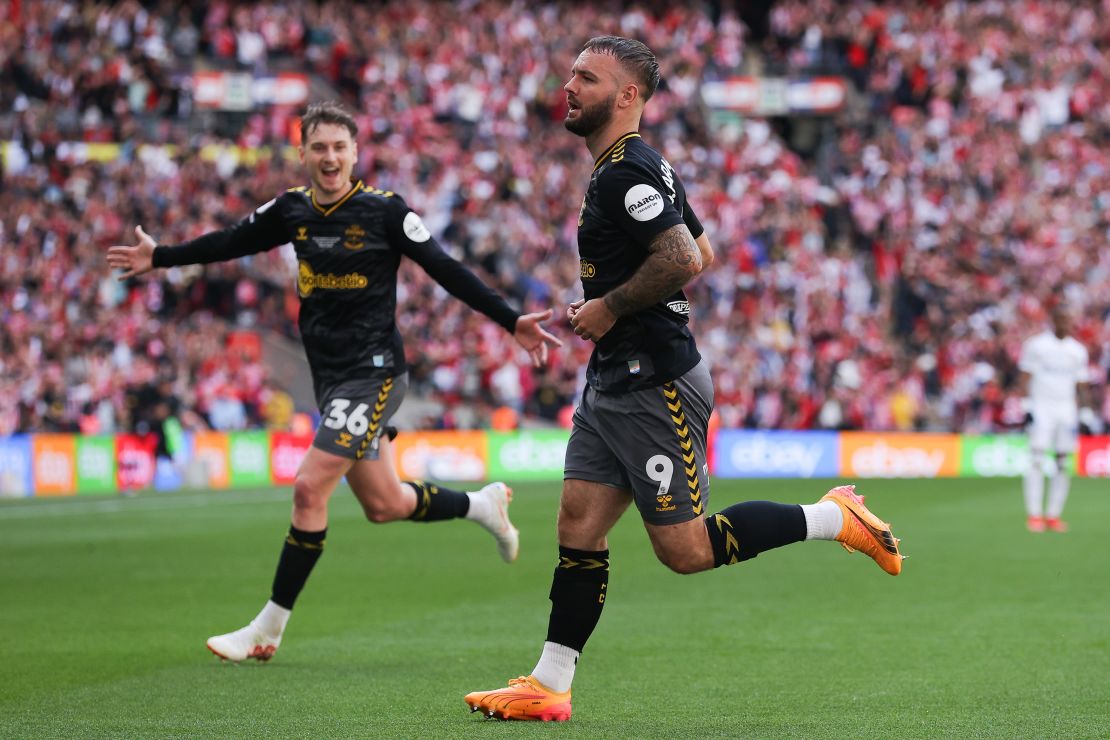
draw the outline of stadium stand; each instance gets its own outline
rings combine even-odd
[[[1064,298],[1083,314],[1076,331],[1092,353],[1103,419],[1110,419],[1105,383],[1110,362],[1110,84],[1110,17],[1098,3],[1027,0],[1009,3],[795,0],[774,3],[763,34],[753,34],[727,3],[701,6],[409,2],[383,5],[347,2],[173,3],[43,1],[0,8],[0,127],[4,158],[0,201],[0,432],[130,430],[144,423],[135,398],[164,376],[194,424],[225,428],[281,423],[288,403],[247,336],[295,334],[296,299],[286,251],[120,284],[108,273],[101,255],[136,223],[166,243],[227,225],[300,180],[289,146],[298,108],[283,104],[220,114],[197,104],[196,72],[225,70],[260,76],[308,72],[314,93],[332,92],[359,112],[362,178],[403,195],[449,247],[525,308],[562,307],[579,295],[575,232],[580,186],[589,170],[577,139],[563,131],[563,80],[581,42],[602,31],[638,36],[658,52],[666,81],[645,128],[680,173],[719,253],[717,265],[690,290],[699,345],[712,363],[721,425],[763,428],[990,431],[1016,426],[1022,418],[1014,388],[1019,342],[1039,328],[1045,300]],[[546,370],[535,372],[499,329],[444,295],[419,269],[408,269],[400,285],[398,318],[412,365],[412,394],[437,401],[423,426],[458,427],[564,422],[591,346],[556,325],[566,344]],[[740,75],[842,76],[849,84],[848,104],[807,143],[805,126],[786,118],[722,121],[700,102],[701,84]],[[562,28],[537,40],[537,28]]]

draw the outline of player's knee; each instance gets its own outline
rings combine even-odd
[[[567,506],[564,502],[560,507],[557,519],[557,532],[560,543],[578,535],[587,527],[589,520],[588,513],[583,507]]]
[[[404,511],[393,501],[388,501],[377,499],[362,504],[365,517],[370,522],[376,524],[381,524],[395,521],[406,518],[411,512]]]
[[[365,517],[370,523],[383,524],[408,518],[412,513],[411,506],[407,505],[400,489],[388,494],[375,490],[374,495],[359,497]]]
[[[395,521],[400,518],[393,512],[385,508],[373,507],[364,507],[364,513],[366,518],[370,523],[381,524]]]
[[[687,575],[708,570],[714,567],[712,552],[705,553],[690,551],[681,551],[661,550],[657,549],[656,554],[661,563],[677,574]]]
[[[293,504],[295,509],[303,511],[307,511],[326,508],[328,496],[313,485],[305,478],[298,477],[294,483],[293,498]]]
[[[372,524],[386,524],[403,519],[407,518],[413,511],[405,511],[396,506],[383,504],[382,501],[376,501],[372,504],[363,504],[362,510],[366,517],[366,521]]]

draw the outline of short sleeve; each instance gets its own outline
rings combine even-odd
[[[1020,354],[1018,366],[1020,371],[1032,374],[1036,369],[1035,346],[1035,338],[1032,338],[1023,343]]]
[[[612,166],[603,172],[599,185],[599,200],[605,215],[612,220],[637,243],[646,246],[660,233],[684,222],[683,217],[676,208],[669,195],[670,190],[664,182],[661,174],[636,163],[626,162]]]
[[[1076,382],[1081,383],[1091,383],[1092,375],[1090,368],[1089,354],[1085,346],[1081,343],[1077,342],[1077,354],[1079,361],[1078,365]]]

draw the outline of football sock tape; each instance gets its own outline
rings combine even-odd
[[[546,641],[559,644],[580,652],[596,626],[600,617],[606,597],[609,572],[609,551],[585,551],[559,546],[559,562],[555,569],[549,597],[552,604]]]
[[[807,532],[805,518],[800,506],[793,504],[783,504],[765,501],[753,501],[736,504],[706,518],[706,527],[714,554],[715,567],[732,564],[753,558],[761,552],[806,539]]]
[[[322,553],[325,543],[326,529],[316,532],[305,532],[291,526],[283,547],[273,582],[271,600],[275,603],[287,609],[292,609],[295,602],[314,566]]]
[[[470,500],[466,493],[450,489],[423,481],[402,481],[415,489],[417,497],[416,507],[409,519],[413,521],[428,522],[446,520],[465,517],[470,505]]]

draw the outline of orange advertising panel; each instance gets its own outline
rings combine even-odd
[[[959,472],[960,456],[960,437],[954,434],[928,434],[896,433],[884,434],[853,432],[845,432],[840,434],[840,466],[842,475],[866,478],[886,478],[919,477],[928,478],[956,476]]]
[[[194,434],[194,455],[191,465],[200,466],[204,472],[204,478],[210,488],[227,488],[229,484],[229,466],[228,462],[229,440],[227,434],[221,432],[203,431]]]
[[[486,478],[487,458],[487,447],[484,431],[431,431],[400,434],[393,443],[395,464],[402,479],[429,479],[439,481],[478,481]]]
[[[31,438],[33,489],[36,496],[59,496],[74,495],[76,491],[76,440],[73,435],[63,434],[35,434]]]

